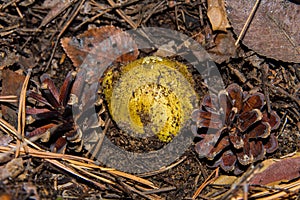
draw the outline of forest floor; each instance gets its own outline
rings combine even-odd
[[[300,130],[300,71],[299,38],[295,37],[295,46],[291,45],[292,49],[298,48],[298,53],[283,59],[280,55],[285,54],[293,54],[292,50],[284,50],[271,56],[273,51],[279,51],[274,47],[268,47],[266,51],[255,50],[268,46],[265,36],[261,41],[257,38],[257,44],[252,44],[245,39],[251,27],[246,31],[245,38],[235,45],[239,32],[235,30],[234,17],[229,15],[230,25],[212,30],[212,26],[217,20],[226,21],[226,11],[232,14],[234,10],[228,11],[221,0],[214,8],[218,10],[212,13],[220,19],[209,17],[210,1],[202,0],[159,1],[155,0],[129,0],[115,2],[111,0],[47,0],[43,1],[27,0],[0,0],[0,41],[1,95],[0,168],[0,199],[204,199],[255,198],[258,193],[265,198],[299,199],[300,181],[299,166]],[[46,99],[54,108],[53,116],[35,115],[27,110],[38,108],[43,100],[36,104],[32,97],[40,90],[54,92],[51,83],[41,84],[41,78],[52,80],[58,88],[63,87],[68,72],[77,71],[76,80],[81,78],[87,80],[88,74],[82,75],[82,64],[84,57],[93,52],[90,46],[119,31],[138,30],[147,27],[156,27],[165,28],[167,34],[173,31],[184,35],[203,47],[214,63],[211,69],[218,71],[224,88],[235,82],[245,91],[252,93],[259,92],[265,95],[266,106],[277,113],[280,118],[280,126],[272,132],[278,140],[278,148],[274,153],[266,154],[263,160],[282,161],[282,165],[287,163],[286,158],[294,158],[293,165],[285,169],[290,175],[280,174],[281,180],[273,180],[265,184],[251,186],[249,180],[254,177],[261,166],[262,160],[246,165],[244,173],[237,175],[218,168],[209,167],[207,159],[200,158],[194,147],[195,141],[191,142],[181,154],[174,157],[173,162],[156,170],[138,173],[134,170],[108,169],[110,165],[97,160],[97,153],[89,152],[88,143],[83,142],[83,151],[75,152],[70,147],[76,142],[75,149],[80,142],[75,139],[88,138],[77,134],[68,135],[61,130],[58,136],[51,136],[49,141],[45,143],[39,139],[26,137],[28,133],[41,126],[56,122],[51,121],[54,116],[68,127],[69,119],[62,111],[70,108],[62,101],[56,108],[50,98]],[[100,124],[108,139],[125,151],[140,153],[158,150],[167,144],[155,137],[145,138],[137,138],[123,132],[111,118],[104,99],[96,109],[99,117],[103,120]],[[132,54],[125,56],[114,67],[118,70],[118,66],[135,59],[157,55],[186,63],[179,53],[175,56],[158,48],[139,49],[139,54]],[[207,90],[208,82],[204,81],[205,77],[194,69],[191,64],[187,63],[189,72],[193,74],[194,88],[201,102]],[[186,49],[178,50],[179,46],[171,42],[167,43],[162,39],[167,38],[176,41],[184,40],[165,35],[161,37],[165,46],[160,48],[175,49],[182,53]],[[40,123],[30,123],[29,115],[45,120]],[[107,27],[98,32],[88,31],[96,27]],[[102,55],[100,50],[97,55],[113,58],[114,54]],[[67,141],[72,143],[65,146],[58,143]],[[278,173],[269,169],[266,174]],[[103,97],[103,91],[99,91],[99,98]],[[216,81],[213,75],[208,80]],[[124,160],[120,159],[120,163],[124,167]],[[127,41],[130,45],[132,34]],[[256,32],[258,37],[264,33]],[[225,177],[226,181],[221,179],[216,177]],[[98,77],[96,81],[100,80],[104,77]],[[54,148],[57,152],[50,152]]]

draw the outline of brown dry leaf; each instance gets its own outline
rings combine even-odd
[[[212,57],[213,61],[218,62],[216,63],[221,63],[228,60],[230,57],[234,57],[236,53],[236,50],[235,41],[233,37],[233,33],[228,31],[227,33],[220,33],[215,37],[214,42],[215,46],[212,48],[208,50],[209,55]]]
[[[13,159],[9,162],[3,166],[0,166],[0,180],[3,180],[10,177],[13,178],[17,177],[20,174],[24,171],[23,160],[22,158],[17,158]]]
[[[56,17],[60,14],[73,3],[72,2],[71,0],[48,0],[43,3],[43,5],[45,8],[49,8],[50,7],[51,9],[43,20],[40,26],[41,28],[49,23]]]
[[[288,181],[300,177],[300,153],[298,153],[294,156],[289,158],[285,158],[277,161],[269,159],[270,160],[266,160],[262,163],[264,167],[257,173],[254,176],[250,181],[250,184],[273,185],[279,182]]]
[[[11,136],[0,132],[0,146],[6,147],[7,146],[13,141],[13,137],[11,137]],[[5,163],[11,160],[11,155],[6,153],[0,153],[0,161],[1,165],[3,163]]]
[[[56,6],[57,7],[59,5],[61,5],[67,1],[65,0],[45,0],[42,4],[43,7],[48,8],[52,8]]]
[[[226,14],[224,0],[207,0],[208,8],[207,14],[213,29],[215,32],[215,30],[226,31],[227,28],[230,28],[230,25],[227,19],[227,15]]]
[[[6,69],[1,71],[2,73],[2,88],[6,88],[1,91],[1,95],[3,96],[10,95],[15,95],[18,97],[19,97],[23,83],[25,79],[25,76],[19,74],[13,71]],[[8,105],[1,104],[2,113],[5,119],[7,119],[10,124],[15,125],[17,122],[17,115],[16,110],[11,108],[11,106],[6,106]],[[17,107],[19,105],[16,103],[11,103],[9,104]]]
[[[7,56],[0,57],[0,70],[5,69],[3,68],[8,67],[14,64],[19,61],[19,55],[9,51],[10,52],[6,52],[7,54]]]
[[[23,187],[27,194],[30,194],[30,199],[32,199],[39,200],[40,198],[38,193],[37,186],[34,184],[30,182],[26,182],[28,183],[24,183]]]
[[[234,183],[237,179],[237,177],[236,176],[222,175],[218,177],[213,183],[213,184],[222,185],[230,185]]]
[[[13,139],[10,135],[4,135],[3,133],[3,136],[1,132],[0,134],[0,146],[8,146],[11,141],[12,143]]]
[[[220,175],[215,181],[210,184],[215,185],[211,190],[206,196],[211,197],[215,197],[212,199],[224,199],[224,196],[229,195],[233,195],[236,197],[233,199],[242,199],[243,193],[243,189],[236,190],[237,186],[241,186],[245,184],[245,183],[250,184],[255,184],[272,186],[276,188],[284,187],[285,184],[280,184],[283,182],[290,181],[296,179],[300,177],[300,153],[298,153],[291,157],[278,160],[270,159],[266,160],[262,162],[263,167],[254,173],[252,172],[249,174],[251,178],[248,182],[247,173],[239,177],[226,175]],[[220,188],[222,188],[231,184],[231,189],[223,193],[217,194],[220,192]],[[256,186],[253,190],[257,194]],[[226,199],[230,199],[227,196]],[[236,191],[232,193],[235,189]],[[249,188],[252,190],[252,187]]]
[[[289,1],[275,0],[271,1],[267,0],[261,0],[257,10],[246,32],[242,42],[244,44],[249,48],[264,56],[275,59],[290,62],[300,62],[300,25],[299,21],[300,17],[300,6]],[[232,27],[237,35],[240,33],[256,1],[257,0],[225,0],[226,2],[227,14]]]
[[[104,27],[90,29],[79,35],[75,37],[69,38],[69,37],[61,39],[61,44],[68,56],[72,61],[75,67],[80,66],[87,55],[91,53],[96,55],[95,58],[97,58],[100,63],[104,59],[114,58],[119,52],[127,52],[128,49],[132,49],[132,51],[122,55],[116,61],[122,62],[126,62],[131,61],[136,59],[139,53],[137,47],[135,43],[130,36],[117,27],[111,26],[102,26]],[[113,44],[114,48],[110,48],[103,46],[99,47],[99,44],[103,41],[114,35],[117,35],[117,37],[110,41],[117,43]]]
[[[297,153],[297,154],[291,157],[278,160],[270,159],[266,160],[262,162],[263,166],[258,172],[256,172],[249,182],[249,184],[272,185],[274,185],[280,182],[287,181],[300,177],[300,153]],[[237,178],[239,177],[231,176],[224,175],[219,177],[212,183],[215,184],[224,185],[229,184],[233,184],[240,180]]]

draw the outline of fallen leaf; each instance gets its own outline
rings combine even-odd
[[[52,21],[53,19],[59,15],[67,8],[72,4],[72,1],[70,0],[52,0],[54,1],[49,0],[44,2],[43,5],[45,8],[50,7],[51,7],[51,9],[48,13],[44,18],[40,26],[41,27],[45,26],[46,25]]]
[[[299,153],[294,156],[289,158],[285,158],[280,160],[271,160],[271,159],[263,161],[262,163],[264,167],[258,171],[250,181],[249,183],[252,184],[268,185],[271,184],[273,185],[279,182],[288,181],[292,180],[292,179],[300,177],[300,153]]]
[[[227,33],[221,33],[217,34],[214,40],[214,46],[208,50],[208,52],[214,62],[221,63],[229,59],[230,57],[234,57],[236,53],[236,50],[235,41],[232,33],[228,31]]]
[[[13,71],[6,69],[2,71],[2,88],[6,88],[1,91],[1,95],[3,96],[10,95],[15,95],[19,97],[23,83],[25,79],[25,76],[19,74]],[[1,104],[2,113],[4,118],[12,125],[16,125],[17,121],[17,119],[16,108],[12,109],[13,106],[17,107],[19,103],[11,103],[9,104]]]
[[[271,1],[265,0],[261,0],[257,10],[242,40],[242,43],[259,54],[271,58],[288,62],[300,63],[300,25],[299,20],[300,18],[299,5],[288,1],[277,0]],[[251,0],[247,1],[243,0],[226,0],[227,15],[235,33],[239,35],[254,5],[257,0]]]
[[[227,19],[227,17],[225,7],[224,0],[209,0],[207,1],[208,7],[207,14],[211,24],[214,31],[216,30],[223,31],[227,31],[226,29],[231,27]]]
[[[12,140],[13,142],[13,138],[9,135],[2,135],[0,132],[0,146],[8,146],[8,145]]]
[[[125,63],[136,59],[139,53],[136,44],[130,36],[120,29],[116,27],[112,26],[102,26],[104,27],[90,29],[79,35],[75,37],[71,37],[63,38],[61,41],[62,46],[70,59],[71,59],[75,67],[79,67],[82,63],[88,54],[95,54],[94,58],[95,57],[100,63],[110,58],[114,58],[120,52],[127,52],[118,58],[116,61]],[[110,37],[116,37],[112,40],[114,48],[109,48],[104,45],[104,46],[99,47],[99,44]],[[129,53],[128,50],[132,50]]]
[[[8,67],[16,63],[16,61],[17,63],[19,59],[19,55],[9,51],[10,52],[6,52],[7,55],[2,57],[1,55],[0,60],[0,70],[5,69],[3,68]]]
[[[10,178],[14,178],[16,177],[24,171],[23,161],[22,158],[17,158],[13,159],[9,162],[5,164],[6,165],[0,167],[0,180],[2,180],[6,179],[10,177]]]
[[[23,188],[26,192],[29,196],[30,194],[30,199],[32,199],[39,200],[40,198],[37,191],[37,186],[30,182],[25,183],[23,184]]]
[[[213,184],[222,185],[230,185],[236,181],[237,179],[237,177],[235,176],[222,175],[218,177],[213,183]]]

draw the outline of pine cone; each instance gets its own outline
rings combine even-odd
[[[278,147],[277,139],[271,131],[277,129],[280,123],[280,119],[275,111],[266,112],[265,99],[263,94],[258,92],[251,94],[242,91],[242,88],[236,84],[231,84],[224,90],[219,92],[218,96],[211,94],[205,96],[199,109],[194,110],[192,114],[192,119],[197,123],[192,128],[193,133],[201,139],[195,145],[195,149],[201,158],[205,157],[213,162],[214,167],[220,166],[224,170],[228,172],[234,170],[235,175],[243,172],[243,168],[249,164],[263,159],[266,153],[273,153]]]

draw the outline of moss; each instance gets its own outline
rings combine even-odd
[[[193,87],[193,79],[186,66],[178,62],[163,58],[151,56],[134,61],[120,68],[120,72],[116,74],[111,70],[107,72],[102,83],[104,89],[104,93],[109,109],[111,115],[113,119],[118,125],[122,129],[132,134],[144,134],[146,137],[154,134],[163,142],[168,142],[180,132],[181,128],[185,126],[197,101],[197,97]]]

